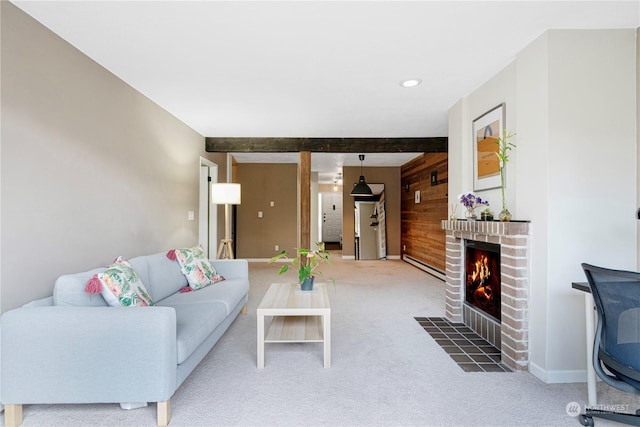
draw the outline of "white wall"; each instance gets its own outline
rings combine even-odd
[[[518,199],[518,217],[533,219],[532,226],[531,253],[533,258],[543,260],[530,264],[530,307],[530,358],[532,365],[537,366],[540,360],[545,360],[548,349],[547,337],[548,313],[547,301],[548,285],[547,265],[544,261],[548,252],[549,240],[545,237],[548,229],[548,207],[547,194],[551,185],[548,172],[549,147],[547,142],[549,138],[548,107],[549,100],[548,81],[548,59],[547,55],[549,34],[545,33],[518,54],[516,62],[517,83],[516,88],[517,95],[516,107],[520,119],[517,123],[518,145],[515,150],[520,161],[514,164],[518,185],[518,191],[524,196]]]
[[[1,190],[2,312],[33,299],[51,295],[55,278],[62,274],[81,271],[109,263],[118,256],[132,257],[197,243],[197,221],[187,221],[187,211],[198,211],[199,156],[211,158],[204,150],[205,139],[8,2],[1,2],[2,36],[1,44],[2,68]]]
[[[581,293],[571,289],[571,281],[585,281],[580,262],[589,262],[610,267],[634,269],[637,260],[636,201],[637,172],[635,34],[633,30],[553,30],[544,34],[518,54],[515,62],[450,109],[450,146],[462,146],[461,154],[454,148],[449,152],[450,168],[472,171],[470,121],[498,103],[506,102],[506,127],[517,134],[508,172],[508,205],[515,219],[527,219],[532,221],[532,250],[530,286],[530,371],[545,381],[555,382],[583,380],[585,366],[584,307]],[[457,193],[472,188],[472,174],[463,172],[459,189],[454,187],[455,180],[450,182],[450,202],[454,202]],[[485,192],[493,207],[499,206],[499,194],[493,190]]]
[[[604,31],[551,31],[549,35],[549,141],[549,160],[548,225],[547,236],[549,243],[547,255],[548,277],[548,351],[546,365],[551,380],[555,375],[561,380],[564,373],[587,366],[585,360],[576,349],[585,348],[584,328],[575,325],[584,312],[583,297],[567,286],[572,281],[585,279],[579,263],[584,262],[614,268],[635,269],[637,256],[636,188],[637,152],[635,121],[635,79],[635,30]]]
[[[2,154],[1,133],[0,136],[0,192],[2,187],[2,161],[1,163]],[[1,281],[2,273],[2,263],[0,262],[0,314],[2,311],[2,279]],[[2,7],[0,7],[0,47],[2,44]],[[2,199],[0,196],[0,232],[2,228]],[[2,106],[0,101],[0,131],[2,128]],[[2,56],[0,53],[0,70],[2,70]],[[2,259],[2,246],[0,243],[0,260]],[[0,97],[2,92],[1,88],[2,84],[0,79]]]

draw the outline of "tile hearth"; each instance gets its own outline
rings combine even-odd
[[[501,351],[482,338],[465,325],[460,323],[453,323],[445,318],[433,317],[414,317],[418,322],[461,368],[466,372],[513,372],[510,368],[501,362]]]

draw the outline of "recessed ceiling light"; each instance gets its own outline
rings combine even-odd
[[[420,79],[408,79],[400,82],[400,85],[403,87],[414,87],[420,84],[421,84],[422,80]]]

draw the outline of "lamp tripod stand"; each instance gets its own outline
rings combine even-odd
[[[233,239],[230,238],[230,226],[229,215],[230,205],[236,205],[241,203],[241,188],[240,184],[226,183],[213,183],[211,190],[212,194],[211,195],[212,204],[225,204],[225,238],[221,240],[216,256],[217,259],[227,258],[228,259],[234,259],[233,246],[232,248]]]
[[[229,230],[230,226],[229,217],[229,212],[230,206],[227,204],[225,204],[225,238],[221,239],[219,247],[216,256],[217,259],[224,259],[222,258],[230,259],[234,259],[233,247],[232,246],[233,240],[229,236]]]
[[[233,249],[232,248],[232,244],[233,240],[231,239],[221,239],[220,245],[216,256],[217,259],[227,258],[230,259],[234,259]],[[224,257],[222,256],[224,253]]]

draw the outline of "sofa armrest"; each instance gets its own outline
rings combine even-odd
[[[211,262],[215,269],[217,273],[223,276],[227,279],[249,279],[248,266],[247,260],[243,259],[212,259]]]
[[[20,308],[4,313],[1,318],[1,399],[4,404],[43,403],[98,403],[168,401],[176,389],[176,367],[177,363],[175,310],[170,307],[130,307],[126,308],[53,306]]]

